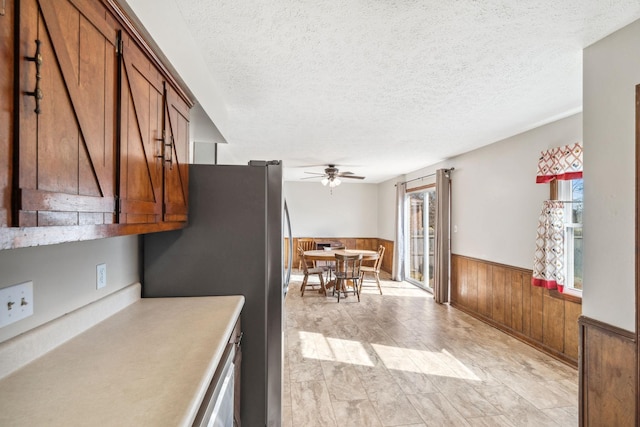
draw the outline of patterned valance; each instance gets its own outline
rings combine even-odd
[[[539,161],[536,179],[536,183],[547,183],[555,179],[560,180],[569,180],[582,178],[583,172],[583,149],[581,141],[561,147],[555,148],[542,152]]]

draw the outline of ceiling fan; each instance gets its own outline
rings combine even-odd
[[[342,182],[340,178],[358,179],[362,180],[366,177],[361,176],[357,176],[352,173],[354,172],[339,172],[339,170],[336,166],[332,164],[328,164],[323,173],[311,172],[304,172],[307,174],[317,175],[315,176],[307,177],[302,179],[322,178],[321,182],[324,186],[328,185],[332,188],[338,186]]]

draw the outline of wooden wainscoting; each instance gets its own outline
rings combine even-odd
[[[637,353],[636,334],[581,315],[579,319],[580,345],[583,350],[580,362],[580,426],[636,426],[636,418],[638,399],[637,368]]]
[[[293,244],[294,251],[293,256],[293,265],[295,269],[299,264],[299,258],[297,252],[298,239],[313,239],[317,242],[338,242],[342,244],[348,249],[378,250],[379,245],[385,246],[385,253],[382,264],[381,269],[382,270],[390,273],[392,270],[392,266],[394,242],[389,240],[374,238],[351,238],[329,237],[293,237]],[[284,253],[285,251],[285,265],[289,257],[288,238],[285,238]]]
[[[384,256],[382,261],[381,270],[386,271],[384,272],[392,273],[393,266],[394,248],[394,241],[387,240],[383,239],[378,239],[377,246],[381,245],[385,247],[385,251]]]
[[[578,299],[568,300],[557,292],[531,286],[532,271],[453,254],[451,262],[451,305],[565,362],[573,366],[578,367],[578,319],[581,314],[581,303]]]

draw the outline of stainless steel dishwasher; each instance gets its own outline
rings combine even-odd
[[[226,348],[222,358],[204,398],[197,415],[193,424],[194,427],[234,427],[234,392],[235,368],[234,363],[235,355],[235,344],[229,343]]]

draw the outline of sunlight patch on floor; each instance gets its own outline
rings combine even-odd
[[[301,355],[305,358],[338,362],[342,363],[373,367],[374,364],[362,343],[358,341],[327,337],[319,333],[315,333],[303,331],[299,331]]]
[[[445,349],[438,351],[430,351],[370,343],[371,347],[377,357],[387,369],[412,372],[420,374],[440,376],[473,381],[481,381],[479,377],[463,363]],[[364,344],[358,341],[327,337],[320,333],[299,331],[300,349],[302,356],[307,359],[322,360],[369,367],[375,366],[372,355],[368,353]]]
[[[374,349],[387,368],[397,370],[413,372],[431,375],[442,376],[467,380],[480,381],[480,379],[468,368],[445,349],[439,352],[397,347],[375,344],[371,344]]]

